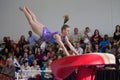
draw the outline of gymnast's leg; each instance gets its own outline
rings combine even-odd
[[[42,33],[44,25],[41,23],[37,21],[36,17],[32,11],[31,11],[26,7],[20,7],[20,9],[25,15],[28,21],[35,33],[36,33],[41,36],[42,36]]]
[[[35,15],[32,11],[29,10],[29,8],[25,7],[27,11],[28,11],[32,18],[32,20],[39,23],[37,20],[36,16]]]

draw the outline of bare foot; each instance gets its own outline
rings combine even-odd
[[[25,9],[25,6],[21,7],[18,8],[22,11]]]
[[[69,15],[67,14],[62,17],[64,18],[69,18]]]

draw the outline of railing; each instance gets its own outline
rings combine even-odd
[[[36,78],[37,75],[42,75],[40,74],[44,72],[45,73],[52,73],[52,71],[50,70],[18,70],[20,71],[16,72],[15,73],[16,80],[29,80],[27,79],[31,77]]]
[[[120,80],[120,70],[98,70],[96,73],[96,75],[95,80]],[[34,77],[34,75],[37,75],[39,72],[40,76],[42,72],[46,72],[44,73],[48,72],[46,73],[52,73],[52,71],[50,70],[25,70],[21,71],[20,70],[17,74],[16,72],[16,80],[28,80],[26,79],[29,77]],[[27,78],[27,76],[22,78],[20,79],[19,76],[22,72],[24,75],[25,76],[25,74],[29,74],[29,75]],[[36,73],[37,71],[38,73]],[[34,73],[35,73],[36,74],[34,74]],[[67,78],[67,80],[68,80],[68,79]],[[69,78],[69,80],[70,80],[70,79]]]

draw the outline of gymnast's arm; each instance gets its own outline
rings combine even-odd
[[[66,35],[65,39],[68,45],[73,52],[77,55],[79,55],[75,48],[73,47],[69,40],[67,36]]]
[[[59,45],[60,45],[60,48],[61,46],[63,50],[66,55],[69,56],[69,54],[62,41],[61,38],[58,34],[55,34],[54,37]]]

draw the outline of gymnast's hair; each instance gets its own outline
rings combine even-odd
[[[64,22],[62,27],[61,30],[62,31],[67,28],[69,28],[69,25],[65,24],[69,21],[69,17],[70,16],[66,15],[62,17],[64,17]]]

